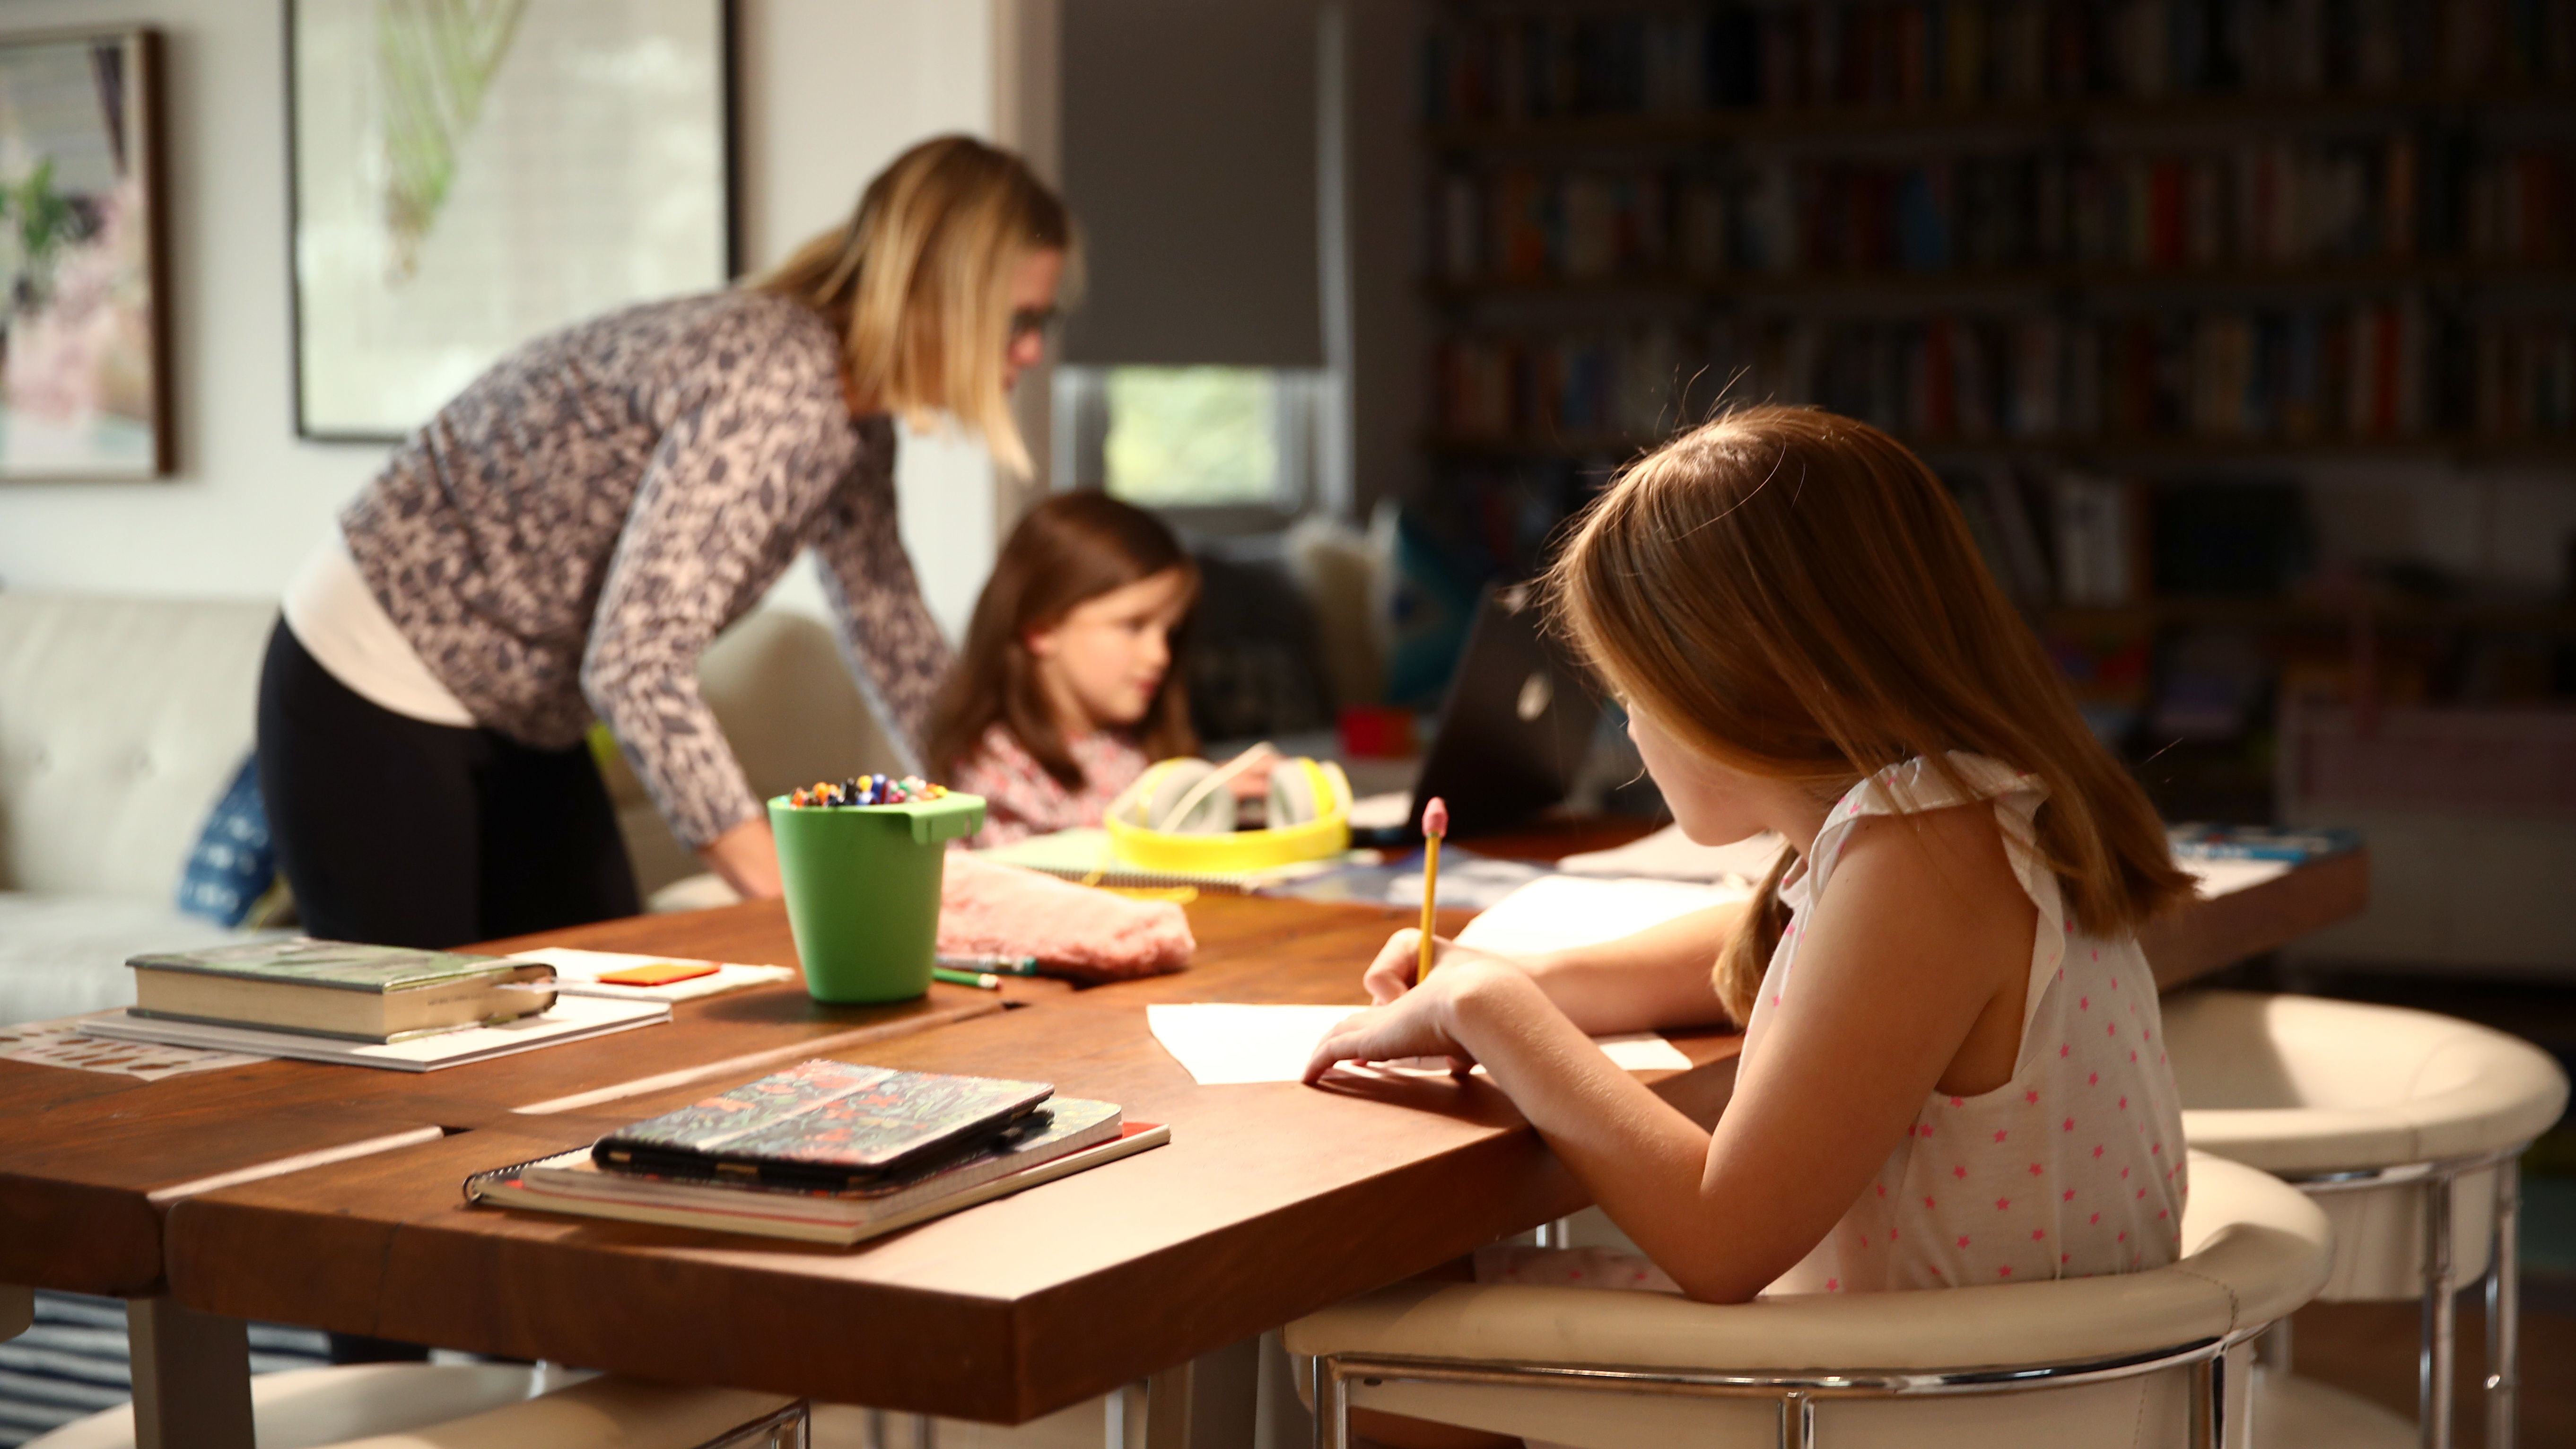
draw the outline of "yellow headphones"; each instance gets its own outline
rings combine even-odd
[[[1105,820],[1113,852],[1122,862],[1149,870],[1183,874],[1212,874],[1262,869],[1336,854],[1349,848],[1350,785],[1339,764],[1302,757],[1281,757],[1261,746],[1220,765],[1190,757],[1156,762],[1110,804]],[[1264,829],[1238,830],[1232,780],[1263,760],[1271,761]]]

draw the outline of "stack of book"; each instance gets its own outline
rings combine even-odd
[[[670,1011],[664,1003],[559,996],[551,964],[459,953],[294,938],[133,957],[137,1004],[123,1014],[90,1017],[81,1025],[84,1034],[181,1046],[423,1071],[666,1021]]]
[[[1127,1122],[1113,1103],[1054,1097],[1048,1084],[903,1071],[817,1060],[612,1133],[585,1148],[477,1174],[463,1184],[468,1202],[847,1245],[1148,1149],[1170,1139],[1165,1125]]]

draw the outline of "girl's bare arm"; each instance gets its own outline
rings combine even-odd
[[[1711,973],[1721,945],[1743,923],[1744,904],[1730,903],[1706,908],[1610,942],[1523,958],[1505,958],[1437,938],[1435,942],[1435,971],[1473,960],[1508,963],[1532,978],[1558,1008],[1588,1034],[1600,1035],[1667,1027],[1723,1024],[1729,1019],[1714,990]],[[1412,987],[1418,962],[1418,930],[1395,932],[1363,978],[1373,1001],[1384,1005]]]
[[[1427,987],[1351,1020],[1319,1045],[1309,1079],[1336,1061],[1447,1054],[1481,1061],[1621,1227],[1694,1297],[1723,1302],[1747,1300],[1812,1249],[1862,1191],[1929,1095],[1993,1019],[2008,1015],[2016,1035],[2036,916],[2006,863],[1987,810],[1930,821],[1919,839],[1902,822],[1859,826],[1836,869],[1837,909],[1800,944],[1793,999],[1772,1005],[1743,1062],[1733,1101],[1714,1135],[1701,1130],[1604,1057],[1529,973],[1487,958],[1440,967]]]

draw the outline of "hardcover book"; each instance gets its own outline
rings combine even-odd
[[[298,938],[131,957],[127,963],[135,972],[138,1017],[285,1032],[376,1043],[520,1018],[543,1012],[555,1003],[553,966],[485,956]]]
[[[755,1181],[844,1189],[874,1184],[1007,1125],[1038,1107],[1053,1093],[1051,1085],[1000,1079],[911,1072],[817,1060],[614,1132],[594,1143],[593,1155],[603,1168],[688,1176],[721,1175]]]

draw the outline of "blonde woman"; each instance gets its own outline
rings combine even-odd
[[[802,549],[815,550],[860,687],[909,740],[919,740],[948,657],[896,530],[893,421],[946,414],[982,436],[1004,467],[1028,466],[1005,401],[1018,372],[1037,361],[1074,242],[1066,207],[1018,158],[962,136],[917,145],[869,183],[850,222],[812,240],[775,273],[735,290],[641,305],[536,340],[503,359],[403,444],[292,583],[265,663],[259,706],[259,772],[280,856],[309,932],[326,937],[437,948],[635,912],[638,902],[608,800],[583,738],[593,719],[606,720],[674,833],[746,897],[779,894],[774,846],[765,816],[696,687],[695,663],[710,639],[754,605]]]

